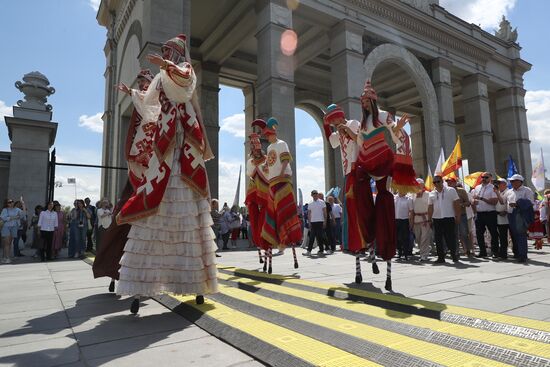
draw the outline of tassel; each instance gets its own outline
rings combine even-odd
[[[394,161],[392,177],[392,183],[391,185],[393,190],[402,193],[415,193],[419,192],[421,188],[416,180],[416,174],[413,167],[412,161],[412,157],[408,155],[399,154],[395,154]]]

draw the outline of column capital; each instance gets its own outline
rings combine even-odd
[[[255,5],[255,9],[257,16],[257,33],[260,33],[267,25],[272,24],[288,29],[292,27],[292,11],[288,8],[283,0],[256,0]]]
[[[344,19],[336,24],[329,32],[330,42],[331,58],[346,50],[352,51],[362,55],[363,53],[363,43],[362,38],[364,30],[363,26],[348,19]]]
[[[450,87],[452,83],[451,72],[452,63],[448,60],[443,58],[437,58],[432,60],[431,64],[432,72],[432,78],[434,84],[442,84]]]
[[[479,97],[483,98],[488,99],[488,93],[487,86],[488,78],[480,74],[472,74],[467,76],[462,79],[462,87],[463,99],[466,100],[475,97]]]

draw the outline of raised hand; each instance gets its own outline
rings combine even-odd
[[[146,58],[149,62],[156,65],[161,66],[161,67],[166,65],[166,62],[160,55],[156,54],[148,54]]]
[[[131,95],[131,91],[129,87],[123,83],[118,84],[120,85],[115,85],[115,89],[116,88],[120,91],[129,95]]]
[[[405,114],[401,116],[401,117],[398,121],[396,125],[396,130],[400,130],[405,126],[408,121],[409,116],[406,114]]]

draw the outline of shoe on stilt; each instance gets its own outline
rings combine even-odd
[[[357,274],[355,278],[355,283],[358,284],[362,283],[362,281],[363,279],[361,274]]]
[[[137,298],[135,298],[132,302],[130,309],[130,310],[132,314],[137,314],[139,310],[140,306],[140,300]]]
[[[378,263],[373,262],[372,265],[372,270],[374,274],[379,274],[380,270],[379,272],[379,268],[377,264]]]
[[[115,290],[115,281],[113,280],[111,280],[108,290],[109,290],[109,292],[113,293]]]
[[[392,283],[391,279],[386,279],[385,288],[385,290],[390,291],[392,291]]]
[[[204,296],[202,295],[197,295],[196,298],[196,304],[199,305],[204,304]]]

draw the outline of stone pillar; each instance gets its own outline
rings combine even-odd
[[[256,38],[258,47],[257,58],[258,73],[257,80],[257,117],[267,119],[272,116],[279,120],[278,134],[279,138],[287,142],[293,158],[291,165],[293,173],[293,183],[295,191],[297,190],[296,179],[296,159],[295,123],[294,110],[295,105],[294,92],[294,60],[292,56],[284,55],[281,50],[281,37],[284,31],[292,28],[292,11],[287,8],[285,1],[279,0],[256,0],[257,28]]]
[[[18,107],[13,106],[13,117],[5,117],[11,143],[11,154],[8,187],[8,197],[17,200],[23,195],[27,206],[31,211],[36,205],[44,205],[47,197],[49,150],[54,143],[58,124],[52,121],[52,106],[46,104],[48,96],[56,92],[50,85],[48,79],[39,72],[31,72],[23,77],[24,82],[16,81],[16,87],[25,94],[25,101],[17,101]]]
[[[426,130],[424,125],[422,116],[413,116],[410,118],[411,136],[410,134],[412,147],[413,165],[414,169],[418,177],[424,178],[427,173],[427,168],[428,164],[426,155],[425,144],[425,134]]]
[[[363,62],[363,49],[362,38],[364,30],[364,26],[345,19],[335,25],[330,31],[331,77],[332,103],[338,104],[345,112],[347,119],[352,119],[361,120],[362,116],[362,110],[360,101],[360,97],[365,83],[366,73]],[[334,155],[334,159],[335,184],[343,188],[344,183],[342,171],[341,155],[339,149],[333,150]]]
[[[496,109],[498,128],[498,134],[496,137],[496,141],[499,146],[499,151],[501,155],[496,163],[499,171],[505,173],[508,156],[511,155],[515,162],[520,173],[530,182],[532,171],[530,144],[524,99],[525,91],[522,87],[512,87],[499,90],[496,94]]]
[[[456,136],[454,112],[453,101],[453,93],[451,81],[451,70],[450,72],[451,63],[445,59],[439,58],[432,61],[432,78],[438,102],[439,112],[439,122],[441,141],[441,145],[445,152],[446,158],[451,153],[456,142]]]
[[[206,167],[210,186],[211,198],[218,198],[218,192],[219,184],[218,180],[219,174],[219,132],[220,128],[219,123],[219,65],[207,62],[202,62],[196,71],[198,77],[197,84],[198,95],[200,99],[201,111],[203,121],[212,151],[216,158],[206,162]]]
[[[473,74],[464,78],[462,82],[462,91],[464,107],[464,117],[465,121],[463,142],[464,140],[463,153],[463,157],[469,161],[469,168],[470,172],[481,171],[485,171],[495,172],[495,166],[493,144],[493,134],[491,128],[491,124],[487,85],[487,78],[479,74]]]

